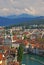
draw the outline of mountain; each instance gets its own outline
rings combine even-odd
[[[13,25],[16,24],[14,25],[22,24],[26,25],[27,24],[31,25],[34,24],[44,24],[44,16],[35,16],[27,14],[23,14],[19,15],[14,15],[3,17],[0,16],[0,26],[6,26]]]
[[[18,16],[16,15],[11,15],[9,16],[5,17],[7,18],[16,18]]]
[[[23,13],[24,14],[16,15],[12,15],[6,17],[8,18],[32,18],[36,17],[36,16]]]

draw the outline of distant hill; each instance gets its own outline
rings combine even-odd
[[[21,17],[26,18],[32,18],[37,17],[32,15],[31,15],[23,13],[24,14],[16,15],[11,15],[6,17],[9,18],[23,18]]]
[[[4,17],[1,17],[0,15],[0,26],[6,26],[13,25],[16,24],[14,25],[21,24],[25,24],[23,25],[28,24],[44,24],[44,16],[35,16],[27,14],[23,14],[19,15],[12,15]]]

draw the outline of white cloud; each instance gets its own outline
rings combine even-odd
[[[6,8],[1,9],[5,12],[9,12],[9,10],[10,9]]]
[[[33,14],[33,15],[37,14],[37,12],[34,8],[30,7],[29,9],[27,8],[24,9],[25,12],[29,14]]]

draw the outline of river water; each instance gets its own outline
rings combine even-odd
[[[25,65],[44,65],[44,57],[39,56],[37,55],[25,54],[24,56],[23,54],[22,64]]]

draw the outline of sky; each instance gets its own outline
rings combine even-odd
[[[16,14],[17,15],[24,13],[33,15],[44,16],[44,0],[0,0],[0,16],[5,16],[12,15]]]

